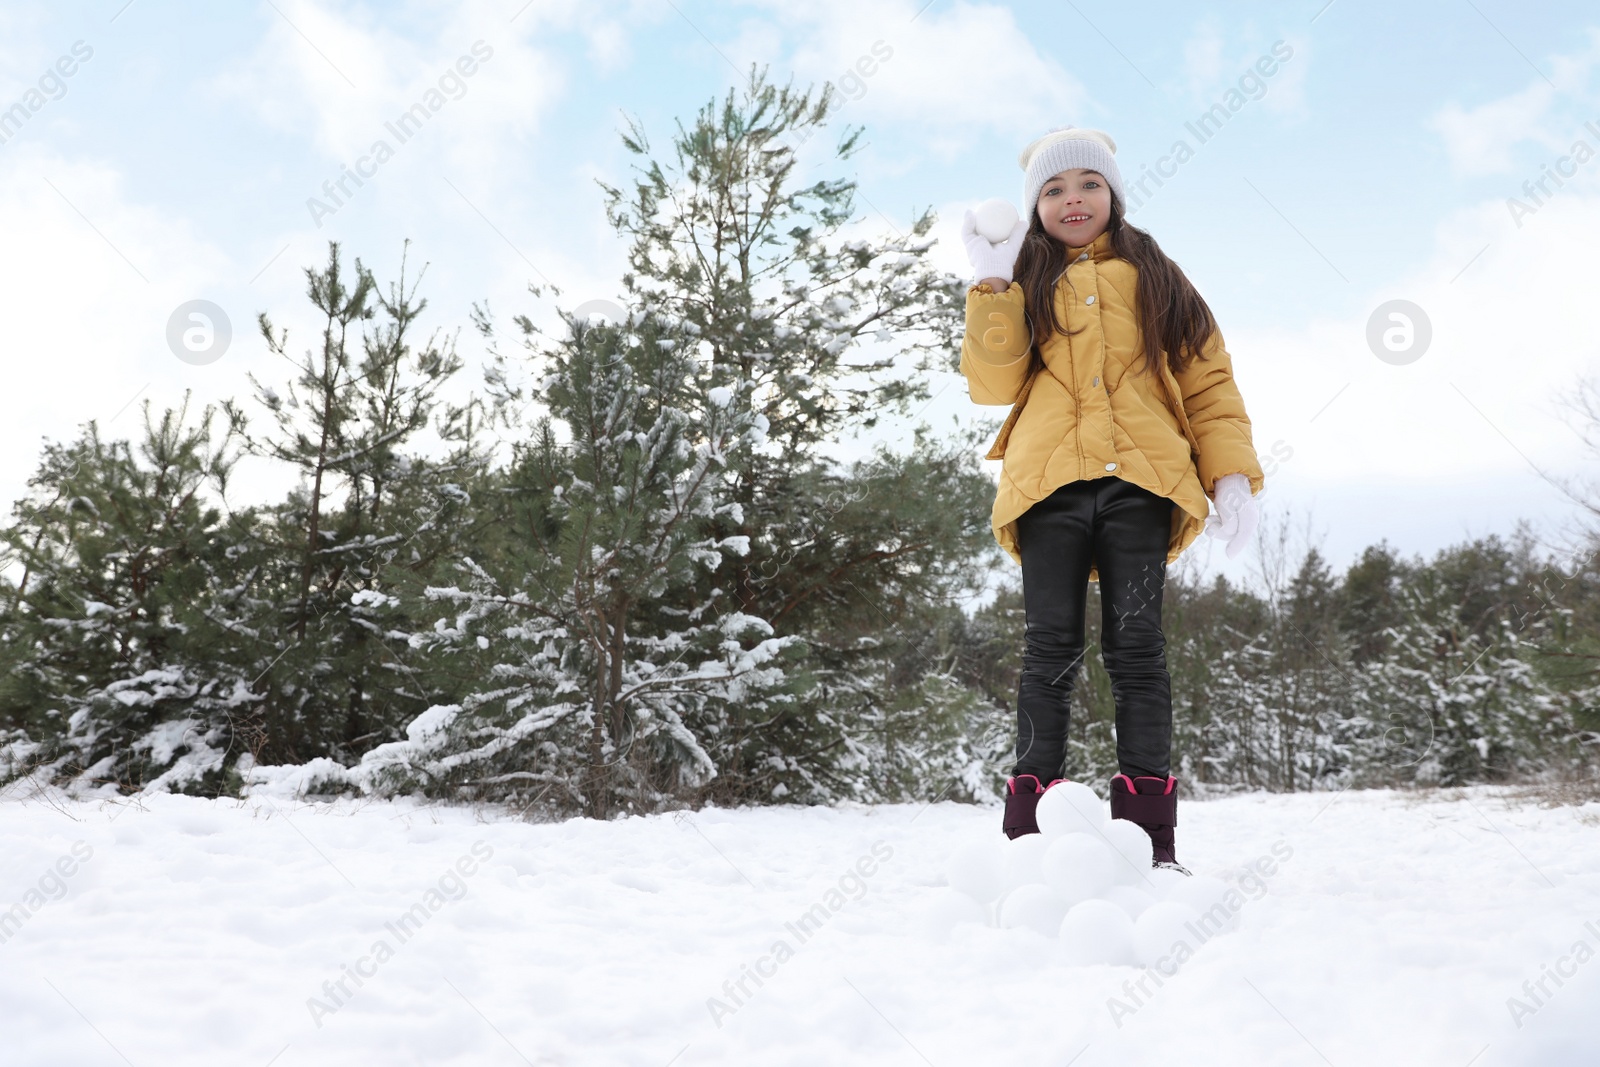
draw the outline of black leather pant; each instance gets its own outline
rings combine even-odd
[[[1161,612],[1173,502],[1122,479],[1110,476],[1066,484],[1035,504],[1017,520],[1018,547],[1022,560],[1026,639],[1017,701],[1018,735],[1014,774],[1035,774],[1043,785],[1062,775],[1069,719],[1070,694],[1085,650],[1085,610],[1090,563],[1097,565],[1102,604],[1101,656],[1111,681],[1116,711],[1117,757],[1122,774],[1168,776],[1172,725],[1170,681],[1166,667]]]

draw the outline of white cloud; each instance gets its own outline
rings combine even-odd
[[[234,271],[226,256],[195,234],[183,218],[127,199],[120,171],[101,162],[68,160],[35,143],[8,145],[0,170],[0,208],[8,219],[5,256],[0,256],[0,289],[17,311],[0,324],[0,345],[6,352],[7,418],[0,421],[0,451],[14,460],[6,466],[0,497],[16,499],[33,468],[41,436],[63,441],[76,436],[78,424],[95,418],[110,436],[131,436],[139,427],[139,399],[151,398],[156,410],[180,401],[184,388],[194,387],[200,400],[223,395],[215,387],[240,377],[226,362],[199,368],[180,362],[165,345],[166,320],[181,302],[215,295],[214,280]],[[235,345],[253,325],[242,313],[233,323]]]
[[[1571,191],[1551,201],[1519,231],[1499,201],[1488,200],[1448,215],[1436,228],[1434,253],[1418,270],[1366,295],[1354,316],[1316,320],[1297,332],[1257,332],[1222,323],[1251,411],[1259,451],[1283,439],[1295,452],[1284,471],[1286,483],[1303,491],[1347,489],[1412,502],[1383,512],[1337,518],[1362,523],[1374,543],[1385,529],[1426,522],[1424,496],[1475,485],[1481,492],[1482,512],[1512,517],[1518,505],[1536,497],[1561,510],[1560,494],[1534,468],[1558,478],[1579,476],[1592,461],[1562,418],[1561,398],[1581,376],[1600,374],[1600,349],[1592,331],[1590,249],[1600,238],[1600,197],[1591,181],[1588,192]],[[1398,298],[1417,303],[1432,322],[1430,349],[1414,363],[1395,367],[1376,358],[1366,342],[1368,316],[1381,302]]]
[[[1536,80],[1519,92],[1467,110],[1454,103],[1447,105],[1430,121],[1430,125],[1443,139],[1454,170],[1463,175],[1507,173],[1514,169],[1513,149],[1525,139],[1536,139],[1550,148],[1549,135],[1540,128],[1556,95],[1554,89],[1542,80]]]
[[[1183,72],[1189,94],[1197,100],[1204,100],[1216,94],[1218,84],[1224,76],[1222,51],[1222,36],[1213,16],[1204,20],[1184,43],[1183,51],[1184,57]]]
[[[35,5],[0,5],[0,98],[7,107],[27,89],[33,86],[36,80],[56,59],[57,55],[70,49],[70,38],[48,43],[41,28],[46,21],[46,10]]]
[[[318,228],[307,205],[298,227],[278,233],[270,250],[292,246],[256,287],[296,282],[301,267],[324,263],[328,238],[368,232],[374,224],[397,237],[371,265],[382,279],[397,265],[398,236],[452,226],[464,244],[446,248],[413,247],[416,264],[430,257],[475,257],[492,266],[472,280],[473,293],[440,293],[437,275],[426,288],[436,307],[453,306],[458,321],[465,319],[468,299],[487,299],[498,312],[527,310],[526,285],[544,273],[583,297],[601,288],[595,276],[615,265],[616,256],[598,253],[606,238],[591,175],[544,164],[565,147],[550,142],[549,128],[562,99],[593,72],[588,60],[614,66],[626,63],[634,36],[649,39],[650,26],[673,16],[670,8],[640,0],[589,6],[542,0],[523,6],[483,0],[410,12],[429,24],[396,26],[390,10],[374,5],[336,5],[324,0],[277,0],[288,21],[264,4],[259,10],[270,23],[259,45],[214,87],[233,106],[297,140],[297,163],[316,158],[322,168],[299,196],[332,202],[318,184],[336,180],[381,138],[393,145],[395,155],[361,186],[345,185],[346,203]],[[415,103],[480,40],[494,53],[409,141],[400,144],[386,126]],[[304,303],[296,287],[275,308]],[[573,33],[587,42],[583,51],[571,47]],[[360,87],[352,92],[335,65]],[[577,196],[582,209],[559,207]],[[444,283],[465,281],[459,268]]]
[[[841,125],[892,123],[923,137],[931,155],[945,160],[970,147],[979,134],[1000,133],[1017,138],[1017,149],[1046,128],[1069,122],[1084,126],[1097,109],[1075,75],[1039,51],[1008,9],[995,5],[965,3],[939,4],[917,13],[926,0],[893,0],[869,5],[856,0],[826,0],[808,5],[762,0],[756,4],[771,21],[747,20],[736,40],[722,47],[737,64],[754,60],[795,72],[797,85],[832,81],[845,97],[832,121]]]
[[[193,390],[192,414],[208,403],[232,396],[252,411],[250,374],[280,387],[293,371],[266,350],[255,316],[266,310],[278,330],[288,329],[291,355],[315,346],[321,324],[305,296],[304,269],[326,264],[326,233],[311,226],[250,238],[235,250],[232,234],[203,234],[184,214],[185,205],[139,201],[118,166],[99,160],[64,157],[49,147],[27,140],[0,151],[0,213],[7,217],[6,255],[0,258],[0,290],[15,313],[0,318],[0,349],[6,352],[7,417],[0,421],[0,453],[10,458],[0,475],[0,500],[18,500],[38,462],[41,439],[73,440],[84,422],[96,419],[105,438],[138,438],[143,401],[157,413],[183,403],[185,390]],[[504,246],[468,208],[444,201],[468,235],[439,244],[415,242],[408,256],[408,287],[429,259],[436,261],[419,293],[431,303],[413,339],[416,344],[437,325],[450,332],[464,325],[468,301],[490,296],[504,326],[507,309],[544,321],[543,311],[530,309],[524,286],[531,272],[520,259],[507,259],[502,272],[471,273],[475,257],[498,262]],[[196,298],[215,301],[231,319],[232,342],[223,358],[207,366],[180,362],[166,342],[167,321],[180,304]],[[595,295],[615,296],[598,278],[598,240],[557,255],[529,241],[522,246],[549,274],[572,286],[565,307]],[[244,462],[229,494],[236,504],[276,498],[292,483],[291,471],[260,461]],[[386,289],[399,273],[399,236],[363,253],[348,242],[342,256],[347,278],[357,255]],[[456,395],[481,384],[472,366],[455,382]],[[469,330],[461,346],[470,363],[478,348]]]
[[[604,20],[594,25],[589,34],[589,47],[588,56],[592,64],[600,73],[609,74],[624,69],[634,54],[624,25],[615,20]]]
[[[1178,91],[1191,109],[1202,110],[1221,100],[1231,90],[1240,90],[1255,105],[1280,115],[1300,117],[1307,113],[1304,87],[1312,56],[1309,38],[1294,34],[1270,38],[1249,24],[1231,36],[1237,43],[1229,48],[1214,16],[1207,16],[1183,43],[1182,84]],[[1293,53],[1286,61],[1272,51],[1280,39]],[[1275,72],[1264,77],[1257,65],[1266,56]],[[1254,86],[1258,80],[1265,89]]]
[[[446,79],[458,79],[462,88],[444,86],[445,103],[416,135],[430,163],[469,182],[480,176],[506,173],[581,71],[582,59],[554,42],[556,31],[575,31],[587,38],[589,57],[613,67],[628,56],[628,34],[661,14],[638,5],[586,8],[551,0],[535,0],[509,21],[505,4],[482,0],[441,8],[427,28],[391,26],[388,10],[374,6],[336,9],[324,0],[281,0],[282,17],[270,5],[260,8],[268,28],[254,54],[217,81],[216,91],[252,110],[270,127],[303,137],[328,160],[328,178],[338,178],[340,165],[352,165],[381,138],[395,148],[396,158],[417,153],[413,143],[400,143],[386,127]],[[462,78],[454,68],[462,56],[472,56],[477,42],[493,56],[479,60],[475,74]]]
[[[1275,74],[1267,80],[1268,90],[1261,102],[1265,110],[1284,116],[1303,118],[1310,114],[1305,95],[1305,87],[1313,64],[1314,52],[1309,37],[1291,33],[1282,40],[1293,51],[1290,59],[1279,63]],[[1262,54],[1270,54],[1272,45],[1268,45],[1252,62],[1259,60]]]
[[[1557,56],[1549,62],[1555,73],[1551,80],[1532,74],[1525,88],[1470,108],[1452,101],[1433,116],[1428,125],[1441,137],[1456,173],[1464,175],[1503,174],[1516,170],[1515,148],[1529,140],[1552,152],[1562,152],[1584,120],[1597,117],[1590,112],[1595,101],[1587,86],[1600,60],[1600,29],[1591,29],[1587,46],[1570,55]]]

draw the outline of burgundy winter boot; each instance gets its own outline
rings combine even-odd
[[[1132,821],[1146,831],[1152,842],[1152,866],[1175,870],[1185,875],[1192,874],[1175,861],[1174,829],[1176,824],[1176,777],[1139,776],[1130,779],[1127,774],[1118,774],[1111,779],[1111,817]]]
[[[1003,829],[1008,838],[1013,839],[1026,834],[1040,832],[1034,816],[1040,798],[1047,787],[1042,787],[1037,777],[1031,774],[1022,774],[1009,779],[1006,790]],[[1064,780],[1056,778],[1051,785]]]

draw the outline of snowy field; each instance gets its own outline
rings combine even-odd
[[[945,862],[957,845],[998,831],[999,810],[958,805],[719,810],[608,822],[525,823],[504,812],[395,803],[214,802],[166,795],[115,804],[0,800],[0,1029],[0,1064],[32,1065],[515,1065],[1046,1065],[1211,1064],[1445,1067],[1600,1062],[1600,806],[1543,809],[1488,787],[1458,792],[1247,795],[1183,804],[1177,854],[1194,872],[1240,886],[1237,928],[1214,936],[1159,985],[1140,967],[1062,963],[1062,942],[1027,929],[940,923],[955,893],[945,885]]]

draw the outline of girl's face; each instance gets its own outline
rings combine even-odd
[[[1106,230],[1111,217],[1112,195],[1109,185],[1098,171],[1081,168],[1072,168],[1061,172],[1046,181],[1040,191],[1037,210],[1041,225],[1050,236],[1067,245],[1077,247],[1087,246]]]

